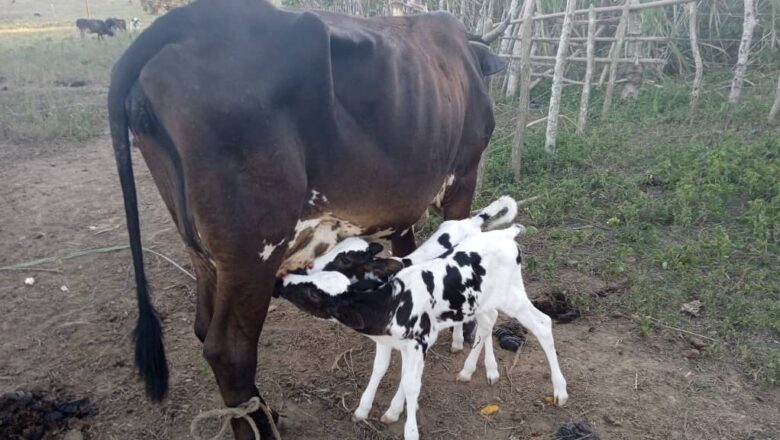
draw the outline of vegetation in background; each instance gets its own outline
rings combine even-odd
[[[529,276],[566,288],[560,274],[572,270],[624,287],[617,293],[600,300],[587,295],[576,299],[583,307],[605,312],[620,308],[650,328],[655,320],[701,333],[722,342],[708,353],[716,357],[736,357],[748,374],[772,384],[780,383],[780,173],[780,129],[764,125],[773,83],[770,78],[756,86],[738,107],[727,112],[723,97],[713,93],[703,95],[701,108],[693,123],[688,113],[689,85],[671,81],[644,87],[637,102],[617,105],[607,121],[595,120],[584,136],[576,137],[572,121],[559,136],[558,153],[553,157],[544,151],[544,128],[542,123],[526,132],[522,182],[516,183],[508,166],[513,126],[510,121],[499,125],[488,154],[482,190],[476,205],[482,205],[504,193],[520,199],[538,195],[542,198],[525,206],[523,221],[539,230],[522,241],[528,245]],[[569,88],[563,99],[563,115],[577,113],[579,89]],[[682,304],[700,299],[705,309],[698,319],[679,313]],[[534,101],[546,103],[549,87],[536,87]],[[600,108],[598,89],[593,96],[593,108]],[[712,84],[718,81],[717,75],[706,79]]]

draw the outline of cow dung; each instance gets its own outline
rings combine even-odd
[[[18,390],[0,396],[0,438],[11,440],[41,440],[49,432],[49,438],[57,438],[65,430],[69,429],[81,419],[94,413],[89,399],[63,399],[57,396],[40,391]]]
[[[564,293],[559,291],[549,292],[545,297],[536,300],[532,302],[535,307],[559,323],[569,323],[581,316],[579,309],[575,307]]]
[[[556,440],[598,440],[598,435],[593,430],[590,424],[586,421],[580,421],[578,422],[570,421],[563,423],[556,434]]]
[[[509,351],[516,352],[525,341],[526,337],[526,331],[516,319],[513,318],[496,326],[493,334],[495,335],[499,342],[500,347]]]

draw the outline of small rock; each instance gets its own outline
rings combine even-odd
[[[24,279],[24,284],[28,286],[32,286],[34,285],[36,281],[34,277],[28,277]]]
[[[695,317],[698,317],[701,311],[703,304],[698,300],[691,301],[693,302],[686,303],[682,305],[680,311]]]
[[[704,341],[696,337],[689,337],[689,343],[695,348],[699,350],[700,350],[706,347],[707,345]]]
[[[64,434],[63,440],[83,440],[84,438],[83,434],[78,430],[73,429]]]
[[[60,288],[61,291],[64,292],[69,292],[69,288],[66,285],[62,285]]]
[[[685,357],[691,359],[696,358],[700,356],[700,351],[696,349],[690,349],[682,352],[683,357]]]
[[[603,419],[607,424],[618,427],[622,426],[622,423],[617,420],[613,418],[610,415],[606,414],[603,417]]]

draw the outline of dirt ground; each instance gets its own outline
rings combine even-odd
[[[506,374],[515,354],[496,348],[502,375],[499,384],[488,387],[481,366],[470,384],[454,382],[467,353],[449,354],[449,335],[443,335],[428,358],[420,401],[419,419],[423,438],[525,439],[552,438],[560,425],[569,420],[588,420],[602,439],[780,439],[780,392],[753,384],[740,373],[712,360],[688,360],[679,354],[689,346],[674,332],[642,338],[635,321],[616,315],[588,316],[553,328],[563,371],[569,383],[570,402],[565,408],[548,407],[542,399],[551,392],[548,367],[538,344],[532,338],[522,349],[512,375]],[[128,250],[57,261],[21,271],[0,271],[0,393],[38,387],[92,400],[95,413],[79,426],[88,439],[188,439],[189,423],[199,411],[219,408],[221,403],[216,386],[192,330],[194,314],[194,282],[162,259],[147,255],[147,271],[153,285],[156,304],[163,317],[166,345],[172,372],[170,396],[161,406],[147,402],[132,366],[131,332],[135,322],[135,303]],[[110,145],[106,137],[83,144],[52,145],[45,151],[2,146],[0,156],[0,266],[126,243],[121,197]],[[370,423],[353,424],[350,417],[370,373],[373,356],[372,341],[335,325],[313,319],[275,299],[260,342],[258,386],[272,407],[286,414],[289,426],[283,436],[289,439],[372,439],[401,438],[402,423],[384,427],[378,420],[397,386],[399,360],[397,356],[379,391]],[[189,267],[180,241],[143,163],[136,162],[145,245]],[[477,412],[488,403],[497,403],[501,411],[488,419]],[[544,290],[544,285],[530,284],[531,295]],[[25,277],[36,277],[34,286],[25,286]]]

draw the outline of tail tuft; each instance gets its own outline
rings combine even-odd
[[[134,333],[135,347],[135,364],[145,384],[148,397],[153,401],[158,402],[162,401],[167,393],[169,372],[162,337],[162,330],[160,320],[151,305],[139,304],[139,316]],[[146,285],[142,289],[147,290]]]

